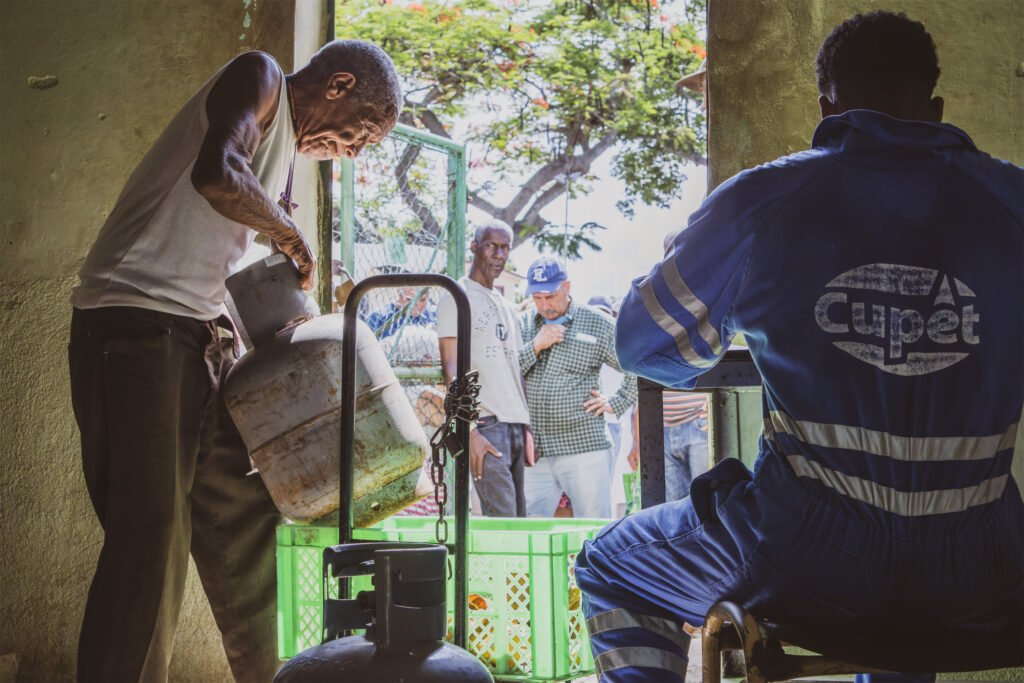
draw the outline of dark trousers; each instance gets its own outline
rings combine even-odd
[[[239,681],[271,681],[277,667],[275,627],[276,613],[275,529],[281,518],[259,476],[245,476],[251,466],[244,446],[218,391],[234,361],[230,339],[219,339],[217,324],[127,306],[73,311],[69,359],[73,405],[81,436],[84,474],[94,509],[104,530],[104,540],[87,601],[78,650],[78,678],[83,681],[165,681],[191,553],[216,620],[233,675]]]
[[[526,448],[526,425],[500,422],[493,415],[479,419],[477,430],[503,455],[499,458],[487,452],[484,457],[482,478],[474,482],[480,501],[483,515],[494,517],[525,517],[526,509],[523,476]]]

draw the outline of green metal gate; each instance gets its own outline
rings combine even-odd
[[[334,163],[330,180],[332,207],[329,232],[325,220],[320,245],[330,248],[332,262],[344,266],[356,281],[374,274],[393,272],[421,272],[444,273],[457,280],[464,274],[466,258],[466,156],[463,144],[399,123],[381,144],[366,148],[355,160],[343,159]],[[425,288],[418,291],[374,290],[365,297],[358,314],[374,329],[426,430],[438,419],[442,392],[437,333],[429,323],[442,291],[438,288]],[[325,300],[340,281],[335,272]]]

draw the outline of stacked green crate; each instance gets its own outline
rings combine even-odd
[[[594,671],[578,590],[573,575],[573,562],[584,541],[594,537],[607,521],[574,519],[514,519],[472,518],[467,546],[469,609],[467,648],[502,679],[529,681],[563,681]],[[278,611],[279,655],[285,659],[319,642],[322,602],[321,549],[337,542],[336,528],[287,525],[278,528]],[[382,541],[434,542],[434,519],[422,517],[391,518],[372,528],[354,531],[359,540]],[[452,636],[454,585],[448,580],[449,640]],[[354,581],[353,591],[371,589],[368,576]]]

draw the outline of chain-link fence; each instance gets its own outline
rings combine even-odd
[[[444,273],[456,279],[463,274],[465,254],[465,148],[448,140],[399,124],[381,144],[366,148],[356,160],[343,160],[335,164],[332,257],[358,281],[370,275],[386,273]],[[436,325],[436,307],[444,290],[437,288],[372,289],[361,301],[359,316],[375,332],[426,431],[431,434],[442,419],[443,388]]]

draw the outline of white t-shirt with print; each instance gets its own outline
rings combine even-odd
[[[479,371],[481,390],[479,396],[481,416],[495,416],[500,422],[529,424],[529,413],[521,380],[519,354],[522,344],[514,308],[498,291],[487,288],[466,276],[457,281],[469,298],[471,314],[471,350],[470,369]],[[457,313],[454,298],[445,291],[437,306],[438,338],[457,338]]]

